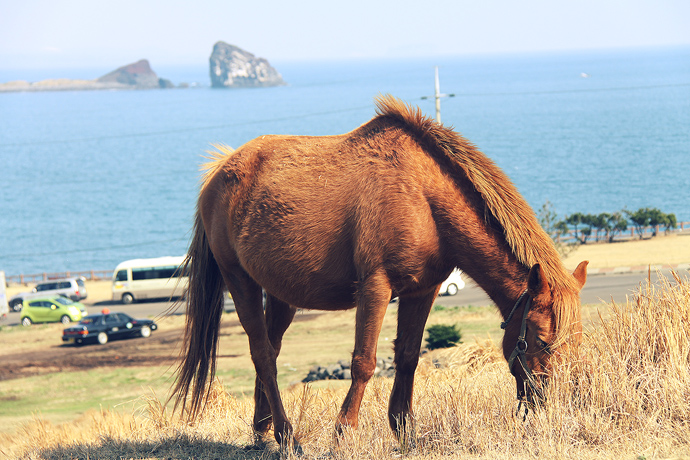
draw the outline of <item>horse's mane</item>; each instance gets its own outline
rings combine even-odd
[[[533,211],[510,180],[496,164],[467,140],[451,129],[423,115],[419,108],[414,108],[391,96],[387,95],[376,98],[377,116],[374,120],[391,119],[403,124],[409,133],[422,144],[430,146],[460,167],[484,201],[486,210],[502,228],[505,239],[518,261],[529,268],[537,263],[541,265],[555,296],[567,295],[580,291],[577,282],[564,268],[554,244],[539,224]],[[567,311],[556,312],[557,330],[566,331],[577,319],[572,307],[566,307]],[[554,303],[565,307],[573,303],[560,301]]]

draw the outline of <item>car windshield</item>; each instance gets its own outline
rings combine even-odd
[[[61,296],[54,298],[55,302],[59,303],[63,305],[71,305],[75,303],[70,299],[66,297]]]

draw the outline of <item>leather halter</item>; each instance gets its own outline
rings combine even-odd
[[[526,403],[525,414],[525,418],[530,406],[534,405],[533,395],[540,397],[541,393],[534,378],[533,374],[526,361],[526,353],[528,346],[526,340],[527,318],[532,301],[526,289],[519,297],[507,318],[501,324],[501,329],[506,329],[514,314],[525,298],[526,300],[521,325],[520,331],[515,348],[508,359],[508,363],[511,374],[515,377],[518,384],[517,394],[517,398],[520,402],[517,411],[519,413],[522,403]],[[521,366],[526,377],[526,382],[514,368],[516,359]],[[522,380],[522,388],[518,385]]]

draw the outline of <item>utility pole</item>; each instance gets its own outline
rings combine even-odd
[[[435,92],[434,96],[435,100],[436,116],[436,121],[441,124],[441,108],[440,99],[443,97],[455,97],[455,94],[440,94],[440,84],[439,79],[438,66],[435,66]],[[428,96],[424,96],[420,98],[424,100],[431,98]]]

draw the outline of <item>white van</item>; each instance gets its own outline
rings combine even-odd
[[[183,295],[188,285],[188,278],[186,274],[182,273],[184,256],[177,257],[165,257],[146,259],[135,259],[122,262],[115,269],[112,280],[112,301],[120,301],[125,304],[130,304],[142,299],[179,297]]]

